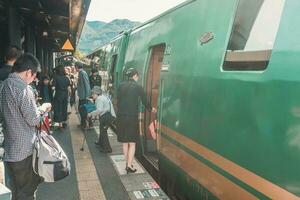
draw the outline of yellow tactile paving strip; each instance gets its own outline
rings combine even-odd
[[[78,184],[78,188],[80,196],[80,200],[106,200],[101,184],[99,179],[90,153],[87,145],[85,142],[84,151],[80,151],[83,140],[84,135],[82,131],[78,127],[77,129],[77,124],[79,124],[79,120],[75,114],[70,115],[69,123],[72,141],[72,144],[75,162],[76,168],[76,173]]]

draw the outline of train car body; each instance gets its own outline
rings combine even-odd
[[[156,117],[141,109],[141,136],[140,155],[157,170],[162,184],[172,197],[188,200],[209,199],[274,199],[287,200],[300,198],[300,75],[300,43],[297,37],[300,33],[298,9],[300,5],[299,0],[255,0],[251,1],[243,0],[190,0],[168,11],[131,31],[126,48],[123,53],[125,57],[124,63],[115,69],[114,75],[130,67],[136,67],[140,73],[140,82],[144,87],[153,106],[158,108],[158,139],[152,139],[147,127]]]
[[[110,83],[112,84],[113,90],[113,91],[117,91],[117,86],[120,82],[122,78],[122,69],[124,64],[124,60],[126,52],[128,40],[128,33],[124,32],[109,43],[105,45],[106,51],[106,57],[107,67],[110,77]]]
[[[110,85],[108,89],[112,92],[112,96],[116,98],[117,87],[122,79],[123,78],[122,74],[124,63],[125,56],[128,42],[129,34],[129,32],[123,32],[110,41],[99,48],[95,50],[89,55],[90,59],[95,59],[93,58],[97,57],[98,65],[103,69],[107,70],[109,75],[109,79],[108,81],[109,85]]]

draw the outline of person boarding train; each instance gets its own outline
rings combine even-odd
[[[117,133],[119,142],[123,143],[123,152],[125,157],[126,163],[126,169],[127,173],[133,173],[138,170],[134,169],[132,164],[135,153],[136,144],[139,138],[139,126],[138,122],[139,104],[140,99],[142,103],[149,111],[156,113],[156,109],[152,108],[151,104],[147,100],[146,95],[143,89],[137,82],[139,78],[137,69],[131,68],[127,70],[126,75],[128,76],[129,80],[121,83],[118,89],[117,98],[117,111],[118,109],[117,118]]]

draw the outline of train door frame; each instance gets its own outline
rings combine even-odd
[[[158,110],[160,90],[161,76],[161,70],[163,62],[166,46],[165,42],[160,44],[154,45],[149,48],[149,53],[146,71],[145,70],[144,80],[147,97],[153,107],[154,107]],[[150,112],[145,109],[143,115],[144,119],[141,127],[144,133],[144,155],[146,159],[150,161],[153,165],[158,166],[158,152],[159,142],[157,138],[155,139],[152,138],[148,127],[150,123],[156,119],[157,123],[159,121],[158,116]],[[158,127],[158,123],[157,124]]]
[[[116,91],[117,83],[118,79],[118,75],[117,70],[116,71],[119,55],[117,54],[113,54],[111,57],[111,69],[110,67],[108,74],[109,72],[109,84],[107,90],[110,91],[110,96],[111,94],[112,99],[114,99],[116,98],[114,94],[114,91]],[[115,102],[114,100],[113,102]]]
[[[111,57],[111,67],[110,72],[112,76],[112,82],[114,85],[115,79],[115,75],[117,62],[118,58],[118,54],[113,54]]]

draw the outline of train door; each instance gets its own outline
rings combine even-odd
[[[161,44],[152,47],[151,52],[147,74],[146,81],[146,92],[148,100],[150,101],[153,107],[157,109],[158,105],[159,90],[160,76],[161,69],[164,55],[165,48],[165,44]],[[158,156],[157,151],[158,143],[156,138],[152,136],[149,127],[149,125],[155,120],[157,116],[149,111],[145,110],[144,117],[144,122],[145,144],[145,154],[146,158],[152,162],[153,164],[157,165],[158,161]]]

